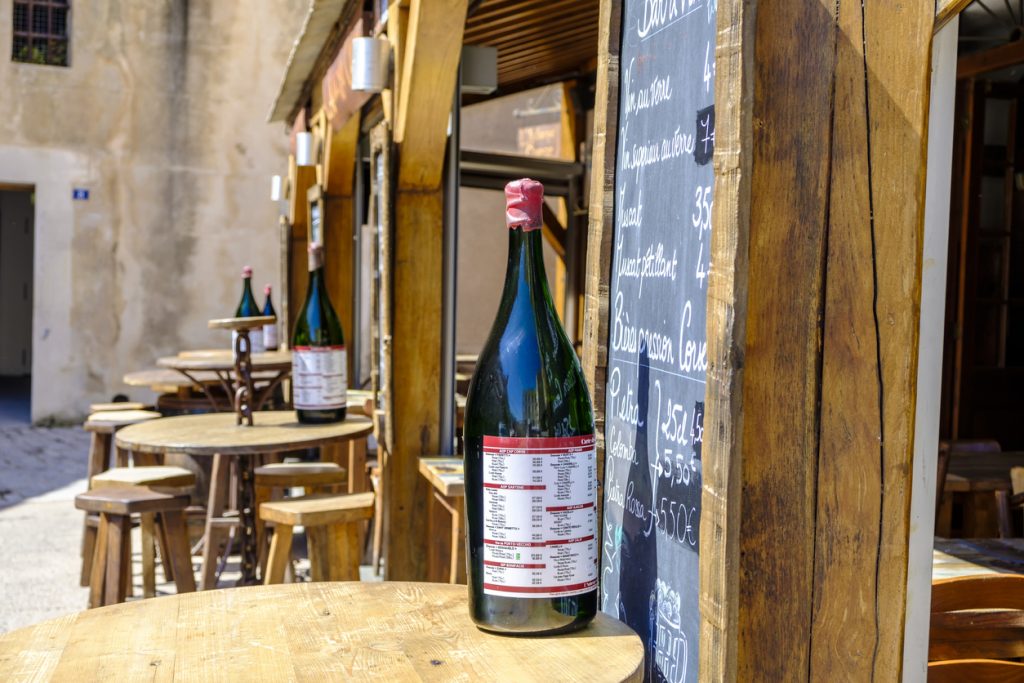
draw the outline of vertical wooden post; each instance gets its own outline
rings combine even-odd
[[[708,328],[709,352],[701,562],[702,619],[701,676],[725,680],[898,680],[901,675],[913,444],[930,46],[934,7],[842,2],[756,3],[719,2],[716,179]]]
[[[307,191],[316,181],[316,172],[314,166],[297,166],[293,155],[290,162],[289,185],[290,189],[289,198],[290,207],[289,220],[292,229],[291,236],[291,279],[288,287],[289,307],[292,325],[300,312],[307,292],[308,276],[308,262],[307,253],[309,222],[309,208],[307,200]],[[282,331],[282,334],[290,335],[290,331]],[[285,337],[290,343],[290,336]]]
[[[468,0],[412,0],[405,34],[396,38],[403,49],[394,136],[398,147],[398,179],[395,203],[392,363],[393,380],[386,408],[392,415],[393,443],[386,472],[385,501],[389,532],[386,539],[387,578],[391,580],[421,580],[427,577],[426,513],[430,488],[418,473],[418,457],[438,452],[440,397],[438,393],[441,358],[441,299],[443,196],[442,177],[447,126],[461,49]]]
[[[324,242],[326,269],[326,283],[331,301],[335,308],[350,346],[350,338],[357,333],[353,317],[355,276],[355,242],[356,218],[354,214],[354,176],[360,128],[360,116],[354,115],[337,132],[330,121],[326,123],[323,166],[324,186]],[[347,357],[348,373],[351,383],[354,359],[350,351]]]

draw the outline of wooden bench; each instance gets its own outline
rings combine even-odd
[[[173,568],[174,580],[179,593],[195,591],[195,585],[183,513],[189,502],[188,496],[164,493],[141,487],[116,487],[91,490],[75,497],[76,508],[99,515],[99,523],[90,575],[89,607],[96,607],[124,602],[130,582],[130,550],[131,514],[155,514],[162,533],[167,542],[167,558]]]
[[[314,496],[264,503],[258,512],[264,521],[275,523],[275,528],[271,544],[268,569],[264,577],[264,584],[282,583],[286,566],[290,561],[294,526],[302,526],[306,529],[312,581],[357,581],[359,577],[359,565],[361,556],[360,531],[361,523],[370,519],[373,513],[375,495],[371,492],[353,494]]]

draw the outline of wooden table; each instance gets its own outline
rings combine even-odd
[[[160,368],[153,368],[126,373],[121,380],[128,386],[148,388],[159,394],[169,393],[178,395],[187,394],[194,385],[193,381],[172,370]],[[217,382],[216,376],[211,373],[197,373],[194,380],[205,383]]]
[[[624,624],[602,613],[584,630],[564,636],[539,638],[498,636],[480,631],[469,620],[466,587],[421,583],[305,583],[241,588],[168,596],[95,609],[58,618],[0,636],[0,680],[117,680],[272,681],[319,680],[430,681],[642,681],[644,651],[639,637]]]
[[[1024,574],[1024,538],[994,539],[954,539],[936,538],[933,554],[933,581],[938,579],[980,574],[1013,573]]]
[[[984,537],[994,536],[997,532],[997,512],[994,492],[999,491],[1011,491],[1010,468],[1024,465],[1024,452],[1016,451],[987,453],[959,453],[950,456],[949,469],[945,483],[942,503],[939,507],[936,522],[936,534],[945,537],[951,535],[951,522],[954,494],[958,494],[967,499],[964,509],[964,531],[966,535]]]
[[[218,541],[236,521],[223,516],[226,505],[229,458],[238,458],[238,507],[243,536],[241,584],[247,585],[256,582],[255,520],[252,455],[272,454],[308,448],[336,446],[345,442],[349,444],[347,462],[341,462],[340,451],[324,448],[327,458],[348,467],[350,492],[363,491],[365,479],[366,436],[372,432],[372,421],[364,417],[353,416],[340,423],[305,425],[298,423],[294,411],[266,411],[254,413],[254,426],[237,425],[234,412],[168,417],[130,426],[116,433],[116,447],[138,453],[167,454],[174,453],[214,457],[204,539],[202,589],[213,587]]]
[[[428,570],[430,579],[436,581],[448,581],[453,584],[466,582],[464,491],[463,459],[458,457],[421,457],[419,461],[419,472],[432,485],[431,500],[428,510],[428,533],[431,540],[428,549]]]
[[[214,410],[221,411],[233,410],[230,400],[225,403],[223,396],[234,397],[234,382],[232,376],[235,368],[233,351],[226,349],[221,351],[213,350],[185,351],[176,356],[165,357],[157,359],[157,365],[177,372],[187,379],[206,396]],[[266,384],[256,393],[254,404],[257,410],[261,408],[271,396],[276,386],[290,375],[292,364],[291,351],[285,350],[251,354],[251,358],[254,380],[260,380]],[[212,374],[224,392],[222,396],[209,390],[211,383],[202,378]]]

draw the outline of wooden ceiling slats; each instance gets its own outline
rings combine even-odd
[[[596,64],[599,11],[599,0],[485,0],[467,21],[464,33],[464,43],[468,45],[486,45],[498,49],[498,75],[499,91],[506,94],[538,85],[578,76],[587,64]]]
[[[542,39],[550,43],[555,42],[552,35],[558,35],[557,44],[566,44],[566,35],[559,32],[563,29],[572,29],[576,31],[586,32],[593,36],[596,45],[597,35],[597,12],[593,16],[573,14],[565,16],[556,17],[550,20],[540,20],[517,31],[514,35],[498,33],[467,36],[465,43],[497,46],[504,45],[525,47],[531,39]]]
[[[513,39],[527,26],[537,25],[567,17],[580,17],[584,14],[597,16],[597,7],[593,7],[593,12],[570,6],[553,10],[546,6],[542,6],[502,20],[489,21],[485,23],[475,24],[468,21],[464,35],[476,37],[480,35],[490,37],[505,37]]]

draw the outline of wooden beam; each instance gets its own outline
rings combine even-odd
[[[441,288],[435,285],[442,280],[442,234],[444,203],[442,175],[447,137],[448,116],[453,98],[468,0],[411,0],[407,33],[396,38],[404,46],[396,127],[398,146],[398,178],[394,210],[392,319],[391,371],[394,378],[385,401],[392,429],[392,446],[385,474],[385,502],[389,531],[386,542],[388,580],[424,580],[427,576],[427,540],[426,517],[429,487],[418,471],[418,457],[439,452],[441,349]]]
[[[970,78],[1008,67],[1024,63],[1024,39],[987,50],[968,54],[958,59],[957,76],[958,80]]]
[[[408,28],[404,43],[402,79],[399,92],[395,132],[395,141],[400,144],[399,165],[399,187],[431,190],[440,186],[449,117],[461,54],[463,33],[468,0],[412,0]]]
[[[933,27],[933,33],[936,33],[950,21],[967,7],[974,0],[936,0],[935,21]]]
[[[354,259],[354,198],[350,196],[324,197],[323,233],[325,272],[325,281],[330,299],[339,317],[350,350],[351,341],[356,332],[353,321],[354,301],[354,280],[355,276]],[[347,355],[348,375],[351,384],[353,378],[352,369],[355,360],[350,351]]]
[[[752,3],[727,1],[718,4],[715,91],[716,114],[716,148],[713,160],[715,177],[710,260],[714,265],[708,275],[707,325],[708,357],[704,426],[699,578],[701,615],[698,671],[703,680],[737,681],[740,610],[739,589],[741,581],[740,557],[743,436],[744,432],[743,385],[748,292],[752,166],[752,129],[754,78],[754,36],[756,8]]]
[[[566,244],[566,230],[563,224],[545,202],[542,206],[543,221],[542,228],[542,233],[545,240],[549,245],[554,250],[560,261],[565,258]]]
[[[593,132],[592,180],[590,190],[584,317],[581,363],[593,402],[597,451],[598,481],[604,483],[605,416],[610,310],[609,299],[614,228],[615,176],[618,117],[622,0],[602,0],[598,24],[599,42]],[[603,508],[603,496],[598,496],[599,519]]]
[[[324,175],[324,191],[328,196],[343,197],[352,197],[354,190],[354,178],[361,120],[357,115],[352,117],[336,132],[329,123],[325,126],[324,157],[323,161]]]
[[[289,215],[289,221],[292,226],[293,234],[308,239],[309,221],[309,208],[307,200],[308,189],[316,183],[316,166],[296,166],[292,163],[290,178]]]

